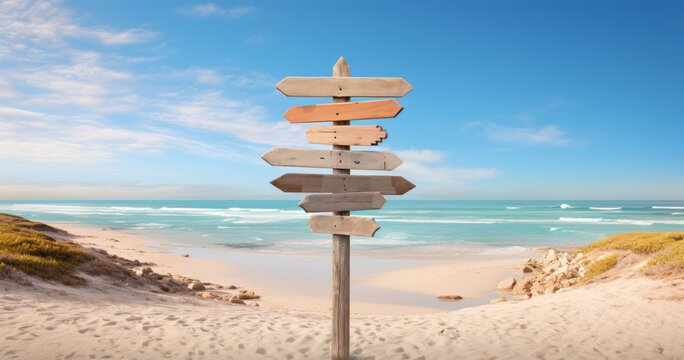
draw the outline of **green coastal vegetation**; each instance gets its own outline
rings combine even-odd
[[[86,285],[86,280],[82,277],[75,274],[76,269],[92,275],[106,275],[119,280],[126,280],[132,272],[119,264],[114,263],[102,255],[97,256],[84,250],[74,242],[68,241],[59,241],[44,233],[67,234],[61,230],[53,228],[45,224],[31,221],[17,216],[6,214],[0,214],[0,277],[11,277],[25,284],[32,284],[29,280],[20,278],[18,273],[22,273],[35,276],[45,280],[55,281],[67,285]]]
[[[660,267],[661,272],[665,273],[684,270],[684,232],[675,231],[664,233],[655,232],[647,233],[634,232],[615,235],[588,245],[581,250],[584,253],[589,253],[596,250],[607,251],[627,251],[639,255],[648,255],[650,258],[641,270],[651,267]],[[616,266],[620,254],[612,254],[612,255],[601,257],[592,262],[584,260],[587,267],[586,273],[582,280],[586,282],[607,271]]]
[[[36,229],[48,229],[47,225],[31,221],[18,217],[6,214],[0,214],[0,272],[21,271],[27,274],[37,276],[43,279],[57,281],[67,285],[85,285],[85,279],[74,274],[74,269],[77,265],[96,259],[94,256],[78,248],[74,244],[59,242]]]

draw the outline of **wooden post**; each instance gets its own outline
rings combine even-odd
[[[333,288],[332,305],[332,341],[331,358],[334,360],[349,360],[350,313],[350,236],[333,234],[332,237]],[[333,67],[332,77],[350,77],[350,68],[342,56]],[[333,103],[350,102],[350,97],[333,97]],[[332,174],[350,174],[350,170],[333,168]],[[338,145],[333,145],[333,150],[350,150],[350,146]],[[334,121],[333,126],[348,126],[350,121]],[[347,216],[351,215],[349,211],[341,211],[332,213],[334,215]]]

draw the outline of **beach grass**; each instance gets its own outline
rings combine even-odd
[[[583,252],[587,253],[593,250],[628,250],[638,254],[651,254],[657,252],[674,245],[684,239],[684,232],[673,231],[673,232],[662,233],[656,232],[646,233],[634,232],[615,235],[593,243],[583,248]]]
[[[585,275],[581,278],[582,282],[587,282],[591,280],[597,276],[611,269],[616,265],[619,254],[613,254],[608,256],[598,259],[590,264],[587,268]]]
[[[665,233],[653,232],[648,233],[634,232],[615,235],[596,242],[584,247],[581,251],[587,253],[597,250],[602,251],[629,251],[635,254],[651,256],[641,270],[649,268],[649,274],[654,275],[668,274],[678,270],[684,269],[684,232],[674,231]],[[619,256],[615,254],[608,257],[601,258],[588,264],[587,272],[582,281],[586,282],[615,266]]]
[[[77,265],[96,259],[93,255],[78,248],[72,244],[59,242],[35,229],[48,227],[47,225],[26,220],[22,218],[6,214],[0,214],[0,271],[5,272],[18,270],[30,275],[34,275],[43,279],[57,281],[67,285],[85,285],[85,279],[74,274],[74,269]]]

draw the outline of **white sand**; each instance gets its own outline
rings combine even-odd
[[[247,307],[218,301],[149,293],[98,284],[98,279],[89,279],[91,287],[76,289],[53,285],[47,290],[41,284],[28,288],[0,281],[0,359],[82,359],[97,358],[136,359],[180,358],[227,359],[322,359],[328,357],[330,337],[330,319],[329,314]],[[422,315],[353,315],[351,321],[351,348],[355,358],[421,358],[432,359],[459,358],[476,359],[501,358],[588,359],[602,358],[621,359],[682,359],[684,355],[681,327],[684,322],[681,286],[677,289],[660,282],[639,278],[612,282],[541,297],[522,302],[480,306],[446,313]],[[654,292],[666,297],[678,291],[680,302],[646,298],[645,293]]]
[[[162,359],[329,359],[330,317],[329,313],[236,305],[220,301],[117,287],[105,278],[88,277],[88,287],[72,288],[35,280],[32,288],[0,280],[0,359]],[[447,359],[532,358],[555,359],[684,359],[684,343],[681,329],[684,322],[684,280],[656,281],[638,275],[523,301],[473,307],[454,311],[428,314],[390,315],[353,314],[351,320],[351,350],[354,358],[390,359]],[[405,269],[368,279],[379,283],[383,277],[392,280]],[[441,266],[412,271],[426,277]],[[440,288],[418,288],[418,292],[447,290]],[[221,272],[236,270],[229,265],[219,265]],[[130,252],[141,254],[133,247]]]

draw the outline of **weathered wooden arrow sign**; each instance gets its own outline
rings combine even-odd
[[[284,113],[284,117],[291,123],[323,122],[328,121],[340,121],[370,119],[387,118],[393,118],[397,116],[403,108],[396,100],[377,100],[372,101],[337,103],[312,105],[292,107]]]
[[[390,152],[366,151],[330,150],[304,149],[278,148],[274,148],[262,155],[262,158],[272,166],[284,166],[305,167],[328,168],[354,169],[377,170],[392,170],[399,166],[402,162],[396,155]]]
[[[319,233],[373,237],[379,227],[373,218],[369,217],[343,216],[312,215],[308,223],[312,232]]]
[[[306,132],[307,141],[311,144],[341,145],[368,146],[372,146],[376,145],[383,140],[387,138],[387,133],[382,127],[375,125],[360,125],[356,126],[311,126]]]
[[[276,86],[281,92],[287,96],[326,97],[402,97],[414,88],[402,78],[381,78],[359,77],[287,77],[280,81]]]
[[[270,183],[285,192],[333,193],[354,192],[379,192],[384,195],[401,195],[409,191],[416,186],[401,176],[372,176],[335,174],[331,175],[323,174],[309,174],[287,173],[272,181]]]
[[[307,195],[298,205],[308,213],[315,212],[324,212],[347,211],[366,210],[379,209],[385,204],[386,200],[379,192],[360,192],[356,193],[347,193],[327,194]]]

